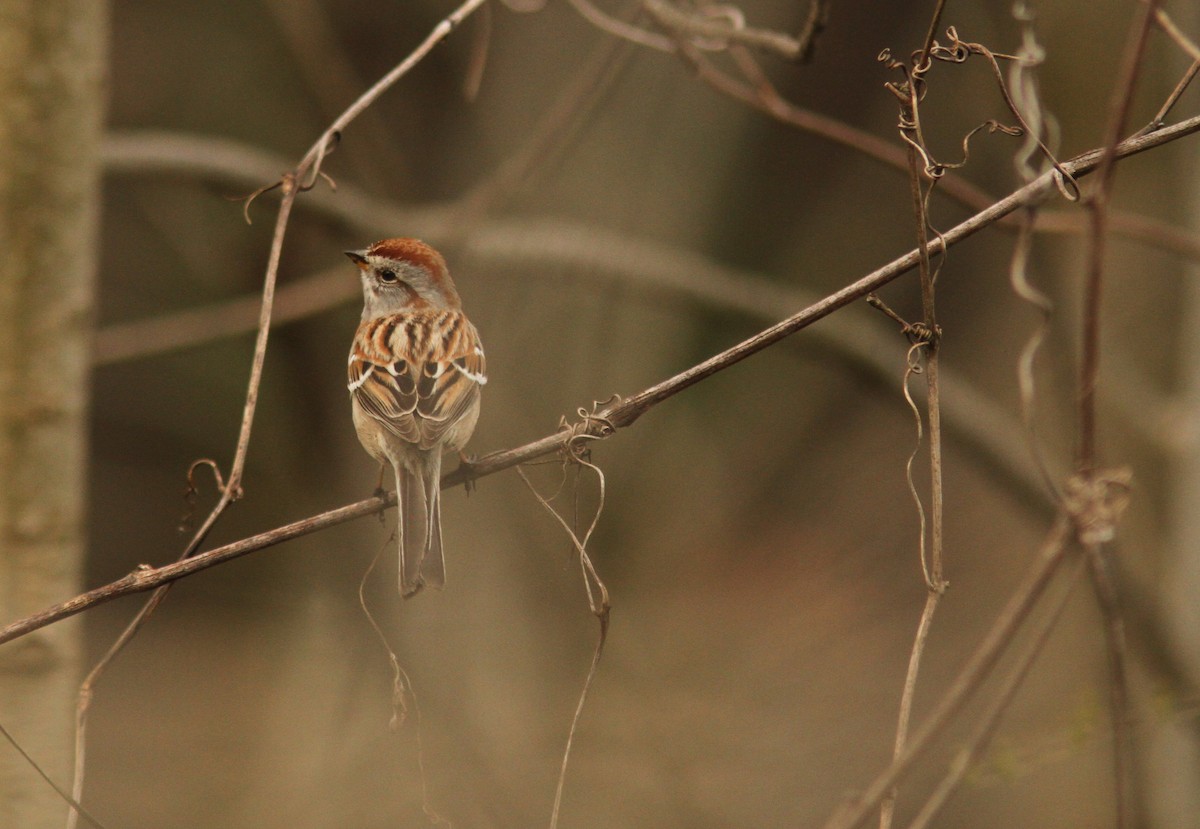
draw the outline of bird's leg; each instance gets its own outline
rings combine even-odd
[[[387,466],[381,463],[379,471],[379,475],[376,486],[373,492],[373,497],[380,499],[386,498],[387,492],[383,486],[383,481]]]
[[[459,457],[459,469],[468,473],[473,469],[475,460],[477,456],[468,454],[460,450],[458,453]],[[476,483],[474,477],[468,477],[464,482],[463,486],[468,495],[475,489]]]
[[[373,492],[373,497],[380,500],[386,499],[388,492],[383,486],[383,482],[387,467],[386,464],[381,463],[377,484]],[[383,523],[385,519],[382,509],[378,514],[379,522]]]

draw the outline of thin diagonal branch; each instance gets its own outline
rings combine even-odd
[[[241,480],[256,408],[269,331],[275,284],[284,233],[297,191],[290,176],[284,180],[284,196],[280,206],[261,303],[258,331],[241,426],[233,463],[228,478],[221,487],[220,498],[177,559],[186,560],[198,550],[221,515],[242,493]],[[169,581],[161,584],[126,626],[81,683],[77,697],[74,770],[72,794],[75,801],[82,801],[86,762],[89,715],[95,688],[111,663],[136,635],[166,597],[171,585]],[[72,808],[68,818],[67,829],[76,827],[79,812]]]
[[[1158,0],[1154,0],[1152,12],[1155,24],[1175,42],[1178,47],[1194,61],[1200,61],[1200,47],[1185,34],[1175,23],[1168,13],[1159,6]],[[1140,0],[1145,4],[1151,4],[1151,0]]]
[[[1065,513],[1059,515],[1043,543],[1034,562],[978,647],[957,675],[924,723],[916,730],[903,753],[860,794],[847,803],[826,822],[823,829],[850,829],[861,825],[895,785],[911,768],[915,761],[981,685],[996,664],[1000,656],[1047,587],[1071,548],[1071,522]]]
[[[80,803],[64,790],[60,786],[11,734],[4,726],[0,724],[0,734],[49,787],[55,791],[60,798],[70,806],[73,812],[83,816],[96,829],[106,829],[105,825],[97,818],[88,812]]]
[[[318,106],[322,117],[333,118],[364,85],[353,65],[350,52],[339,39],[331,17],[332,7],[317,0],[263,0],[262,4],[274,20],[293,59],[293,65]],[[397,185],[395,142],[386,122],[377,110],[368,109],[359,118],[354,145],[345,150],[348,163],[360,180],[387,182],[393,186]],[[258,182],[270,180],[283,165],[269,175],[259,177]]]
[[[102,587],[88,591],[74,598],[6,627],[0,634],[0,644],[118,597],[152,590],[208,568],[316,531],[339,525],[353,519],[377,513],[396,503],[395,493],[388,493],[381,497],[374,497],[308,518],[159,567],[143,565],[120,579]]]
[[[441,479],[443,488],[459,485],[560,450],[571,438],[582,433],[604,438],[629,425],[660,402],[825,317],[841,307],[862,298],[916,266],[919,255],[914,250],[741,343],[631,397],[618,400],[596,412],[578,430],[553,433],[519,447],[491,453],[449,473]],[[239,556],[394,506],[394,492],[382,498],[374,498],[344,506],[161,568],[143,568],[111,584],[76,597],[33,616],[13,622],[0,631],[0,644],[124,594],[146,591]],[[1046,173],[975,216],[931,240],[931,252],[939,251],[974,234],[1025,204],[1034,203],[1056,192],[1051,173]],[[1143,152],[1200,131],[1200,116],[1162,130],[1121,143],[1116,150],[1120,158]],[[1077,178],[1096,168],[1101,150],[1094,150],[1063,163],[1064,169]]]
[[[654,404],[763,349],[876,290],[917,265],[920,257],[918,251],[913,251],[832,294],[814,305],[676,376],[599,413],[618,427],[628,425]],[[929,242],[929,254],[936,254],[998,221],[1024,205],[1039,202],[1056,192],[1055,172],[1051,170],[967,220],[939,235]],[[1117,148],[1118,157],[1128,157],[1200,129],[1200,116],[1157,132],[1123,142]],[[1060,165],[1069,174],[1077,178],[1093,171],[1099,163],[1102,150],[1092,150]]]
[[[946,0],[937,0],[934,12],[931,18],[930,22],[924,42],[920,52],[913,61],[913,65],[919,69],[924,65],[928,58],[934,43],[937,31],[940,25],[940,21],[946,4]]]
[[[464,20],[482,6],[487,0],[468,0],[439,22],[425,39],[402,61],[367,90],[336,119],[310,148],[297,168],[297,173],[307,174],[297,177],[302,186],[310,187],[320,172],[320,165],[336,145],[343,130],[418,64]]]
[[[925,829],[959,786],[979,755],[986,749],[1000,723],[1000,719],[1011,703],[1037,657],[1057,625],[1071,595],[1083,572],[1080,559],[1074,559],[1074,565],[1062,579],[1068,584],[1053,601],[1051,609],[1038,624],[1030,642],[1026,645],[1014,668],[1004,679],[994,698],[980,715],[964,747],[954,759],[950,770],[938,785],[907,829]]]

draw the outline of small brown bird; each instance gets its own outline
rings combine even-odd
[[[360,269],[365,308],[349,354],[348,383],[356,432],[366,451],[384,466],[391,464],[397,483],[399,514],[399,590],[406,599],[425,586],[444,587],[445,575],[440,514],[440,485],[442,452],[461,450],[470,437],[478,420],[481,388],[486,382],[485,358],[477,331],[461,309],[461,301],[440,253],[417,239],[395,238],[376,242],[365,250],[345,252]]]

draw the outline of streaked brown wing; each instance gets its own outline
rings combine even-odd
[[[422,436],[421,446],[430,446],[441,441],[447,430],[453,427],[478,401],[482,384],[486,383],[483,352],[475,328],[459,313],[456,320],[449,320],[439,333],[443,344],[440,355],[445,359],[425,362],[416,390],[417,401],[416,412]]]
[[[484,357],[476,330],[459,311],[401,314],[371,324],[366,341],[374,346],[368,350],[356,348],[348,364],[349,389],[363,410],[400,438],[423,448],[432,448],[477,403],[480,385],[486,382]]]
[[[405,363],[387,365],[363,360],[354,360],[349,365],[350,389],[353,396],[363,410],[399,437],[412,443],[421,443],[421,430],[415,412],[418,402],[412,369]],[[392,374],[389,368],[397,373]]]

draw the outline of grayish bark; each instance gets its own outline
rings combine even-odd
[[[102,123],[107,4],[101,0],[0,0],[0,618],[14,619],[77,592],[84,548],[89,348],[92,326],[99,183],[98,153]],[[80,627],[71,623],[50,627],[0,649],[0,721],[60,785],[69,785],[75,690],[79,679]],[[0,825],[33,829],[63,825],[67,807],[10,746],[0,743]]]

